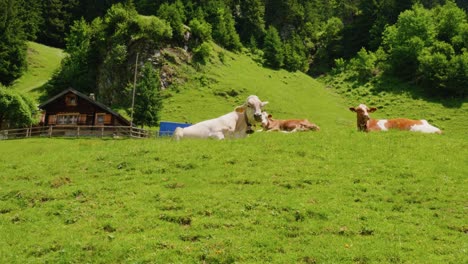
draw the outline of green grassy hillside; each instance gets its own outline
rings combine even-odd
[[[22,92],[29,93],[34,98],[38,98],[42,92],[37,89],[50,79],[53,73],[60,65],[60,63],[64,56],[64,52],[60,49],[50,47],[34,42],[28,42],[28,51],[27,55],[28,65],[28,69],[23,76],[15,81],[12,87]]]
[[[405,117],[415,119],[426,119],[431,123],[442,129],[444,133],[453,134],[459,137],[466,137],[468,130],[468,103],[461,99],[454,99],[436,100],[405,91],[413,88],[393,80],[383,83],[378,83],[361,86],[351,83],[339,78],[325,81],[318,81],[303,73],[299,72],[292,73],[283,70],[277,71],[261,67],[248,56],[241,54],[235,54],[218,49],[216,55],[211,59],[212,63],[204,67],[198,72],[191,70],[186,78],[187,82],[170,89],[167,93],[171,96],[164,102],[164,108],[162,112],[162,120],[194,123],[219,116],[230,111],[243,102],[248,95],[253,94],[259,95],[260,99],[270,101],[265,109],[276,118],[307,118],[311,121],[317,123],[325,133],[342,129],[351,131],[356,129],[355,114],[349,111],[349,107],[363,103],[369,106],[380,108],[372,116],[376,118],[390,118]],[[224,58],[222,63],[219,57]]]
[[[255,94],[262,100],[270,103],[264,108],[276,118],[307,118],[321,126],[332,128],[345,124],[350,124],[353,115],[347,111],[342,99],[329,90],[325,89],[323,85],[305,74],[300,72],[293,73],[282,70],[277,71],[261,67],[246,55],[232,53],[225,51],[221,51],[224,55],[224,62],[220,61],[216,55],[211,64],[203,68],[201,72],[192,72],[193,81],[177,88],[179,92],[171,92],[172,97],[165,101],[161,120],[172,121],[180,121],[192,123],[219,116],[233,110],[238,105],[242,103],[251,94]]]

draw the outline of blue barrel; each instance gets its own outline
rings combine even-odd
[[[160,122],[160,125],[159,136],[172,136],[174,132],[177,127],[187,127],[193,125],[188,123],[169,122]]]

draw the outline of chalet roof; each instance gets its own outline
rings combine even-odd
[[[121,119],[121,121],[129,125],[130,125],[130,122],[118,113],[112,110],[112,109],[105,105],[92,99],[84,94],[72,88],[68,88],[45,102],[39,105],[39,108],[42,109],[53,102],[70,92],[87,101],[90,103],[95,105],[120,119]]]

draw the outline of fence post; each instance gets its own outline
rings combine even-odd
[[[81,137],[80,136],[80,126],[77,126],[77,138]]]
[[[52,132],[53,128],[52,126],[49,126],[49,131],[48,132],[50,138],[52,136]]]

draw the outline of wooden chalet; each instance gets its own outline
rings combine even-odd
[[[45,126],[131,126],[131,123],[119,114],[103,104],[96,101],[94,95],[88,96],[71,88],[69,88],[38,106],[43,112],[40,125]]]

